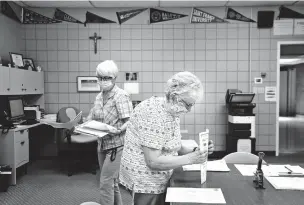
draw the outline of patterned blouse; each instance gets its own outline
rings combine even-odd
[[[119,177],[120,183],[130,190],[134,190],[135,193],[140,193],[159,194],[165,192],[172,174],[173,170],[161,171],[154,170],[149,168],[146,163],[142,146],[148,147],[161,150],[161,156],[174,156],[178,155],[177,151],[181,148],[180,121],[179,117],[174,117],[165,110],[164,105],[165,99],[160,97],[151,97],[137,105],[130,119],[125,138],[125,144],[122,156]]]
[[[123,119],[129,118],[133,110],[133,109],[129,94],[115,85],[105,98],[104,97],[102,92],[97,95],[94,103],[94,107],[91,110],[88,119],[92,119],[98,121],[108,124],[118,129],[124,124]],[[102,138],[97,138],[101,143],[101,150],[105,150],[117,147],[124,145],[124,140],[125,132],[118,135],[111,136],[110,134]]]

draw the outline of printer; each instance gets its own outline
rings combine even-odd
[[[255,129],[255,115],[252,110],[256,107],[256,104],[251,102],[254,98],[255,94],[253,93],[242,93],[242,91],[237,89],[228,89],[225,98],[226,102],[226,106],[228,110],[228,132],[226,136],[226,148],[227,154],[234,152],[246,152],[255,153],[256,142]]]
[[[34,106],[24,107],[24,112],[26,121],[27,120],[34,120],[41,119],[41,112],[38,105]]]

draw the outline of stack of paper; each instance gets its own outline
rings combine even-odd
[[[207,161],[207,171],[212,172],[229,172],[230,170],[227,165],[225,161],[225,160],[220,159],[222,160]],[[183,166],[183,170],[186,171],[200,171],[201,169],[201,164],[193,164],[191,165],[187,165]]]
[[[177,187],[175,188],[169,187],[167,190],[166,198],[166,202],[193,203],[217,204],[226,204],[226,202],[223,194],[221,189],[219,188],[181,188]]]
[[[275,189],[296,190],[304,190],[304,178],[296,177],[266,177],[266,178],[272,185]]]
[[[108,134],[109,129],[112,128],[111,126],[104,123],[93,120],[86,122],[80,125],[76,126],[74,131],[81,134],[93,136],[100,137],[102,137]]]

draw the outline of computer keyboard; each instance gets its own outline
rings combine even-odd
[[[27,120],[25,121],[19,125],[31,125],[39,123],[38,121],[34,120]]]

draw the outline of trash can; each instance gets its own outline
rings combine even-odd
[[[9,181],[11,177],[12,172],[12,168],[8,165],[0,165],[0,192],[6,192],[9,186]]]

